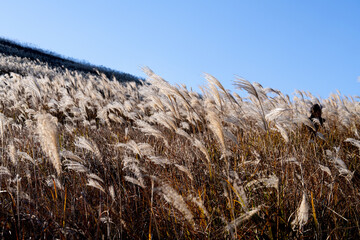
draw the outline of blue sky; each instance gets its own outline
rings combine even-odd
[[[333,1],[309,1],[251,0],[245,1],[237,0],[211,1],[199,0],[165,1],[149,0],[99,1],[85,0],[69,1],[41,0],[1,1],[0,28],[0,36],[50,50],[65,56],[108,67],[139,76],[144,77],[140,67],[148,66],[170,83],[184,84],[198,91],[197,86],[206,84],[202,73],[208,73],[219,79],[227,89],[234,90],[232,83],[237,75],[252,82],[259,82],[265,87],[272,87],[290,95],[297,89],[309,91],[316,96],[326,98],[338,89],[343,95],[359,95],[360,83],[358,79],[360,75],[360,1],[355,0]]]

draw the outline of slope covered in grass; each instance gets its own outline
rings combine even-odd
[[[202,95],[168,83],[148,69],[144,69],[149,78],[146,84],[139,85],[133,82],[123,83],[111,80],[104,74],[82,74],[76,71],[65,71],[28,60],[2,55],[0,60],[17,69],[25,69],[29,74],[23,75],[8,71],[0,76],[0,129],[1,151],[0,176],[0,237],[5,238],[38,238],[179,239],[223,239],[227,238],[250,239],[279,239],[306,238],[355,239],[360,236],[359,217],[360,198],[359,194],[360,138],[359,133],[360,105],[357,99],[333,94],[329,99],[319,99],[299,90],[293,100],[279,91],[240,79],[234,80],[238,89],[248,93],[246,99],[225,90],[217,79],[207,74],[208,86],[203,88]],[[323,117],[327,120],[314,139],[307,129],[313,127],[313,123],[308,119],[310,106],[319,102],[323,107]]]
[[[98,74],[99,72],[111,79],[114,77],[119,81],[125,82],[130,81],[138,82],[139,78],[130,74],[114,70],[101,66],[96,66],[88,63],[84,63],[73,59],[66,58],[56,53],[32,47],[9,40],[8,39],[0,38],[0,52],[1,56],[0,69],[0,74],[3,73],[13,72],[22,75],[29,75],[29,71],[28,66],[23,66],[32,62],[38,67],[36,69],[32,68],[32,75],[40,76],[43,72],[38,68],[50,68],[61,72],[66,70],[71,71],[75,71],[81,74]],[[10,64],[10,62],[24,63],[22,65]],[[41,71],[39,73],[35,70]]]

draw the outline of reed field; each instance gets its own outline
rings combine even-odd
[[[342,96],[339,92],[326,99],[317,98],[308,92],[298,91],[290,97],[276,90],[238,78],[233,79],[238,93],[226,90],[217,79],[210,75],[203,76],[207,81],[200,94],[183,86],[171,85],[149,69],[143,68],[149,79],[137,82],[123,82],[100,73],[87,73],[55,67],[34,60],[0,54],[0,155],[0,239],[7,239],[356,239],[360,238],[360,135],[360,105],[358,96]],[[311,132],[316,123],[309,119],[309,109],[316,103],[321,104],[325,123],[314,136]]]

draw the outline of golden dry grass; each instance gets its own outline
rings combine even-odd
[[[359,195],[360,178],[359,171],[359,102],[349,97],[334,95],[327,99],[318,99],[307,93],[299,92],[292,100],[281,92],[242,80],[237,80],[236,86],[248,92],[248,97],[243,98],[224,89],[218,80],[207,74],[210,85],[201,95],[178,86],[172,86],[149,69],[145,69],[149,76],[148,81],[142,85],[112,81],[103,76],[90,75],[46,69],[53,72],[41,78],[32,75],[36,65],[29,60],[33,67],[26,77],[14,74],[0,76],[0,128],[1,132],[0,205],[0,237],[5,238],[40,238],[177,239],[220,239],[227,238],[250,239],[292,239],[296,238],[339,239],[355,239],[360,236],[359,215],[360,200]],[[304,125],[313,126],[307,114],[312,103],[322,103],[326,122],[318,137],[313,138]],[[41,130],[39,124],[49,130]]]

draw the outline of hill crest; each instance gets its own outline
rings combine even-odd
[[[110,80],[114,77],[118,80],[122,82],[131,82],[129,81],[139,82],[140,78],[130,74],[108,68],[103,66],[99,66],[77,60],[71,58],[65,57],[59,54],[49,51],[30,46],[0,37],[0,54],[7,56],[24,58],[41,63],[48,65],[51,68],[55,68],[64,70],[77,71],[82,72],[86,74],[95,74],[104,73]],[[5,69],[0,65],[0,73],[14,72],[22,75],[26,75],[26,70],[22,71],[18,69]]]

